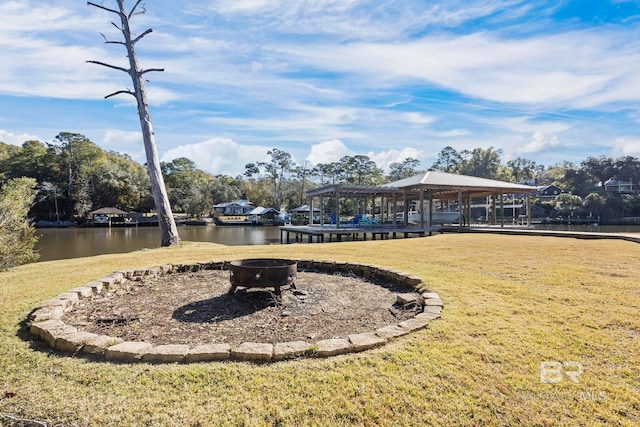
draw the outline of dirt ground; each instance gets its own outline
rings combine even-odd
[[[119,337],[127,341],[145,341],[156,345],[167,344],[187,344],[191,345],[221,343],[237,345],[243,342],[275,343],[302,340],[312,343],[329,338],[346,338],[349,334],[371,332],[380,327],[397,323],[414,316],[420,307],[405,307],[397,304],[397,293],[412,293],[413,289],[399,285],[377,281],[373,278],[360,278],[348,274],[298,271],[295,289],[284,288],[279,298],[271,290],[255,288],[249,289],[239,288],[233,296],[227,297],[230,284],[228,271],[205,270],[193,273],[171,274],[143,281],[125,281],[119,290],[100,294],[84,300],[62,318],[65,323],[75,326],[80,330]]]

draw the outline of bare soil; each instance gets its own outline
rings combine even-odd
[[[187,344],[191,345],[221,343],[237,345],[243,342],[256,342],[273,343],[301,340],[312,343],[329,338],[345,338],[350,334],[368,332],[413,317],[421,307],[402,306],[397,303],[397,294],[415,292],[405,286],[379,281],[373,277],[363,278],[344,273],[298,272],[295,288],[284,288],[279,296],[268,289],[254,288],[248,289],[240,288],[231,296],[226,295],[230,287],[229,271],[205,270],[197,272],[166,275],[143,281],[126,280],[117,291],[103,293],[81,301],[63,320],[81,330],[118,337],[128,341],[145,341],[156,345],[167,344]]]

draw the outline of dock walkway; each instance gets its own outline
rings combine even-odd
[[[302,242],[306,239],[310,244],[314,242],[320,243],[336,241],[350,240],[354,241],[361,240],[365,241],[370,237],[372,241],[378,239],[383,240],[391,238],[395,239],[402,235],[405,238],[413,236],[423,237],[436,231],[437,227],[427,228],[365,225],[367,226],[347,227],[323,226],[280,226],[280,244],[296,242]]]
[[[565,237],[581,239],[609,239],[631,241],[629,242],[640,243],[640,233],[620,233],[594,232],[547,230],[541,230],[525,227],[476,226],[468,227],[444,226],[437,229],[439,233],[451,232],[476,233],[485,233],[519,235],[549,236],[554,237]]]
[[[316,243],[365,240],[369,238],[383,240],[391,238],[395,239],[401,237],[407,238],[415,236],[422,237],[436,233],[484,233],[560,237],[565,237],[583,239],[614,239],[640,243],[640,233],[616,233],[538,230],[527,227],[473,226],[469,227],[449,226],[439,226],[428,228],[381,225],[379,226],[360,226],[348,227],[322,226],[280,226],[280,244],[298,243],[306,241],[310,243]]]

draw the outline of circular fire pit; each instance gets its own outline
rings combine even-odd
[[[230,277],[231,287],[228,292],[229,295],[233,294],[239,286],[246,288],[260,287],[259,288],[273,287],[278,295],[282,286],[288,285],[294,288],[297,275],[297,262],[293,260],[283,259],[253,259],[238,260],[230,262]]]

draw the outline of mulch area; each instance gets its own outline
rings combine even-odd
[[[415,291],[402,285],[379,281],[374,277],[360,278],[348,273],[330,273],[306,271],[298,271],[295,288],[284,288],[279,297],[268,289],[253,288],[249,289],[240,288],[231,296],[226,295],[230,287],[229,271],[203,270],[198,272],[171,274],[140,281],[125,280],[115,292],[107,291],[82,301],[70,312],[65,314],[63,321],[84,331],[120,337],[126,341],[144,341],[153,344],[186,344],[193,345],[219,343],[227,343],[233,346],[245,342],[275,343],[302,340],[310,343],[331,338],[344,338],[353,333],[371,332],[378,328],[397,323],[415,316],[420,307],[403,307],[397,303],[397,294]]]

